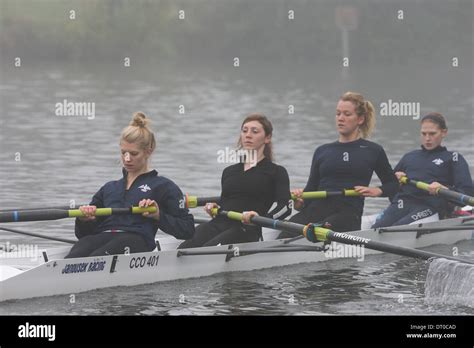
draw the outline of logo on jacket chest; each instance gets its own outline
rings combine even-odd
[[[146,193],[146,192],[151,190],[151,188],[146,184],[142,185],[141,185],[137,188],[141,191]]]
[[[437,165],[438,166],[439,166],[443,163],[445,162],[441,159],[439,158],[435,159],[431,162]]]

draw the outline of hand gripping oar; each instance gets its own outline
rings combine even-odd
[[[474,205],[474,197],[456,192],[448,189],[442,188],[438,188],[437,193],[438,195],[447,199],[466,205]],[[420,189],[425,191],[429,191],[429,184],[423,182],[410,179],[406,177],[401,177],[399,181],[403,184],[409,184],[414,186]]]
[[[0,223],[11,222],[36,221],[56,220],[66,218],[84,217],[85,215],[78,209],[65,210],[57,209],[46,209],[42,210],[17,211],[7,212],[0,212]],[[128,208],[100,208],[96,209],[95,216],[125,215],[128,214],[142,214],[145,212],[153,213],[157,211],[156,207],[149,207],[145,208],[137,207],[132,207]]]
[[[250,222],[258,226],[295,232],[304,234],[307,239],[313,242],[324,242],[331,241],[353,245],[361,245],[369,249],[427,260],[433,258],[442,258],[465,263],[474,264],[474,261],[471,261],[439,254],[416,249],[408,248],[372,240],[368,238],[358,236],[345,233],[335,232],[328,229],[310,224],[306,226],[301,224],[277,220],[259,216],[254,216],[250,218]],[[242,213],[230,211],[225,211],[214,209],[213,213],[226,216],[233,220],[242,221]]]

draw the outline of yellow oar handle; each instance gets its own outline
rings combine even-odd
[[[139,207],[135,206],[130,208],[97,208],[95,212],[95,216],[109,216],[115,214],[131,213],[132,214],[142,214],[146,212],[153,213],[157,212],[157,208],[153,206],[144,208],[145,207]],[[85,215],[78,209],[74,209],[72,210],[68,210],[68,217],[84,217]]]
[[[470,205],[474,205],[474,197],[461,193],[448,189],[439,186],[436,190],[436,194],[444,198],[455,202],[459,204]],[[398,180],[403,184],[409,184],[413,185],[418,188],[425,191],[429,191],[429,184],[423,182],[410,179],[406,177],[402,177]]]
[[[400,178],[399,182],[403,184],[411,184],[418,188],[419,189],[426,191],[429,191],[429,187],[430,185],[424,182],[411,180],[407,177],[405,176]],[[435,191],[439,192],[440,188],[436,188],[438,189]]]

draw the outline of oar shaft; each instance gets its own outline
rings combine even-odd
[[[13,229],[2,227],[0,227],[0,230],[25,235],[41,238],[50,240],[63,242],[73,244],[77,241],[75,241],[70,239],[66,239],[55,237],[45,236],[45,235],[29,232]]]
[[[403,247],[376,241],[370,239],[339,232],[335,232],[323,229],[327,231],[319,231],[321,236],[327,240],[346,244],[357,245],[362,245],[369,249],[396,254],[403,256],[414,257],[426,260],[433,258],[442,258],[474,264],[474,262],[466,260],[460,260],[460,259],[421,250]],[[315,228],[315,234],[318,236],[318,232],[316,230],[321,228]]]
[[[206,197],[199,197],[195,196],[185,195],[184,200],[185,198],[186,208],[195,208],[199,206],[203,206],[207,203],[219,203],[220,199],[221,198],[216,196]]]
[[[303,192],[302,197],[304,199],[324,199],[330,197],[340,196],[351,197],[356,197],[360,196],[360,193],[352,189],[343,189],[345,190],[335,191],[319,191]],[[291,196],[294,201],[296,197],[293,193]]]
[[[78,209],[67,210],[55,209],[47,209],[43,210],[25,211],[1,212],[0,215],[0,223],[15,222],[40,221],[55,220],[74,217],[84,217],[85,215]],[[155,207],[142,208],[138,207],[131,207],[129,208],[100,208],[96,209],[95,216],[125,215],[128,214],[141,214],[145,212],[148,212],[152,213],[157,211]]]
[[[426,260],[432,258],[443,258],[466,263],[474,264],[474,262],[460,259],[439,254],[428,252],[421,250],[403,247],[377,241],[355,235],[332,231],[326,228],[318,227],[314,227],[314,231],[307,231],[307,233],[313,232],[317,241],[322,242],[331,241],[353,245],[362,245],[369,249],[396,254],[398,255],[418,258]],[[299,224],[276,220],[259,216],[252,216],[250,222],[263,227],[267,227],[285,230],[295,232],[303,233],[306,226]],[[215,209],[214,213],[227,216],[229,218],[235,220],[242,221],[242,213],[227,211],[216,211]]]
[[[77,204],[73,206],[67,205],[56,206],[46,207],[37,207],[29,208],[13,209],[15,208],[9,209],[4,209],[0,210],[0,213],[7,212],[12,212],[16,211],[18,212],[29,211],[44,210],[55,209],[64,210],[68,210],[75,209],[79,207],[88,204]]]

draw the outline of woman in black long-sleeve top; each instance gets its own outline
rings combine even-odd
[[[272,162],[273,158],[271,140],[273,128],[271,122],[262,114],[251,114],[243,121],[238,145],[240,149],[244,150],[246,155],[243,161],[225,168],[222,175],[221,184],[222,188],[220,206],[224,210],[230,210],[244,213],[244,223],[231,220],[223,216],[218,216],[209,222],[198,226],[193,238],[182,243],[179,248],[189,248],[222,244],[240,243],[258,241],[261,236],[261,227],[248,224],[250,217],[254,215],[262,215],[276,219],[283,219],[291,214],[290,201],[291,199],[288,174],[285,168]],[[216,203],[207,203],[205,209],[209,214],[212,208],[217,207]],[[276,207],[269,211],[275,202]]]

